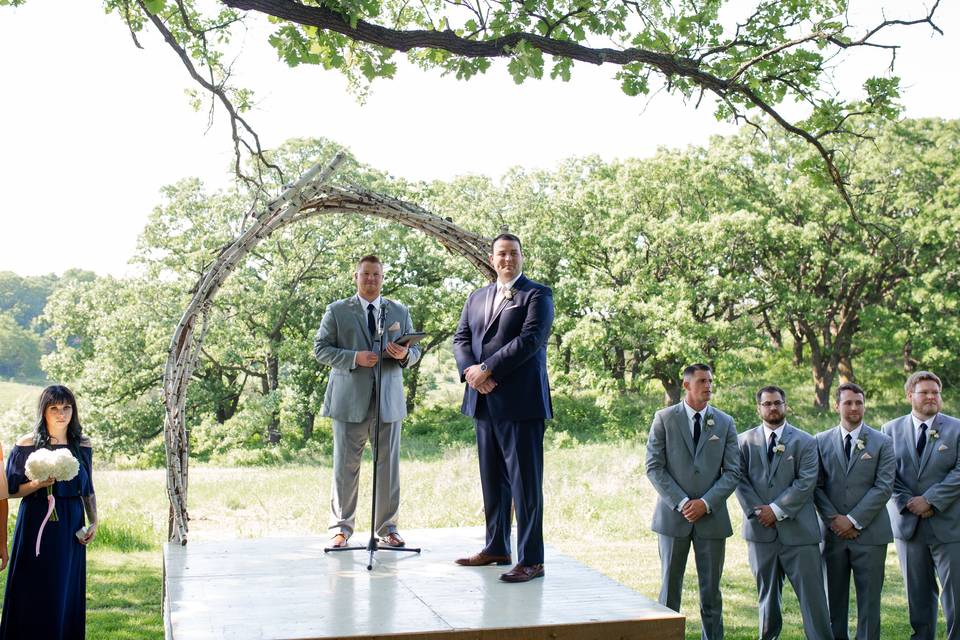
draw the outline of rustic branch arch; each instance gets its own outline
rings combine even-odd
[[[384,218],[423,232],[434,238],[450,251],[465,258],[492,280],[494,273],[487,261],[489,239],[461,229],[450,221],[430,213],[413,204],[355,187],[337,187],[329,184],[345,157],[339,153],[327,164],[314,166],[252,218],[253,222],[229,245],[223,248],[198,282],[193,296],[173,334],[164,374],[165,421],[164,426],[167,466],[167,491],[170,504],[168,534],[169,541],[186,544],[188,531],[187,496],[189,452],[185,418],[186,393],[207,331],[209,312],[214,298],[220,287],[251,249],[279,228],[322,214],[351,213]]]

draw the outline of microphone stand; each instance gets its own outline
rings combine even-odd
[[[375,412],[374,435],[371,445],[373,462],[373,480],[371,507],[371,527],[370,538],[366,546],[326,547],[323,552],[366,550],[370,553],[366,570],[371,571],[373,567],[374,555],[379,550],[399,552],[420,553],[421,548],[384,546],[380,547],[376,533],[376,507],[379,449],[379,440],[381,425],[382,371],[383,355],[385,351],[384,337],[386,332],[384,331],[386,306],[381,300],[380,311],[377,319],[375,340],[378,350],[377,354],[378,358],[375,367],[376,374],[374,379],[376,402]]]

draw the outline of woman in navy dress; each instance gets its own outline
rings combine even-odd
[[[10,557],[0,630],[0,640],[27,638],[58,640],[82,640],[85,635],[86,564],[85,547],[95,537],[97,520],[96,505],[92,477],[92,451],[89,440],[83,436],[74,395],[65,386],[55,385],[43,389],[38,406],[38,418],[34,433],[20,439],[10,452],[6,468],[6,477],[10,498],[21,498]],[[71,481],[29,480],[23,468],[29,455],[39,448],[58,449],[67,447],[80,462],[78,475]],[[48,522],[43,532],[39,556],[35,555],[37,534],[47,511],[47,488],[52,484],[58,520]],[[84,526],[84,515],[90,524],[85,534],[76,535]]]

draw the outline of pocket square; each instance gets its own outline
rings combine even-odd
[[[785,459],[788,461],[793,460],[794,458],[794,456],[791,455]]]
[[[400,326],[399,322],[395,322],[388,327],[388,331],[400,331]]]
[[[942,444],[938,447],[937,451],[939,452],[948,450],[948,449],[947,445],[943,444]]]
[[[872,456],[867,452],[865,452],[861,457],[862,460],[867,460],[872,459]]]
[[[718,436],[715,434],[709,438],[709,441],[716,441],[720,440],[719,436]]]

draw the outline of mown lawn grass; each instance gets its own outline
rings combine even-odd
[[[24,399],[31,399],[35,404],[42,387],[35,385],[4,381],[0,381],[0,413],[14,406],[20,401]]]
[[[643,472],[643,443],[635,440],[548,449],[545,473],[545,533],[548,544],[655,600],[659,589],[659,565],[655,535],[648,530],[655,495]],[[161,638],[161,544],[166,532],[166,503],[163,471],[99,471],[96,482],[103,524],[88,561],[88,638]],[[190,476],[191,541],[294,535],[325,535],[330,473],[328,466],[231,469],[193,466]],[[471,447],[452,447],[428,460],[405,460],[402,467],[403,483],[402,530],[433,527],[477,526],[483,523],[475,450]],[[739,507],[730,501],[736,533],[728,542],[723,588],[727,637],[735,639],[756,637],[756,593],[747,562],[746,546],[739,534]],[[883,598],[883,638],[909,637],[904,595],[894,547],[890,544]],[[687,639],[699,638],[698,599],[691,557],[682,610],[688,616]],[[804,639],[797,601],[788,585],[784,590],[785,640]],[[365,490],[360,500],[359,522],[369,522],[369,495]],[[361,487],[369,486],[369,465],[363,465]]]

